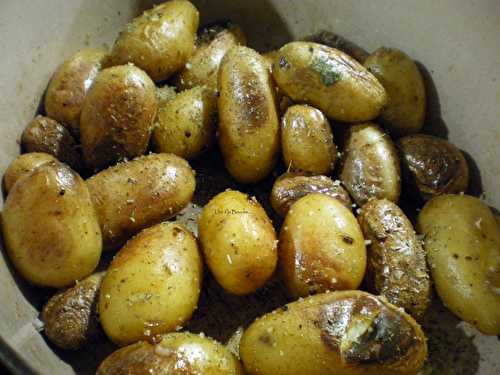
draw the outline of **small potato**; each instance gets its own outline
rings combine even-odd
[[[102,238],[95,210],[92,203],[89,192],[83,180],[66,165],[58,162],[50,162],[41,166],[15,184],[7,197],[2,215],[2,224],[3,236],[8,254],[18,272],[27,280],[35,285],[58,288],[69,286],[92,273],[99,261],[102,248]]]
[[[104,360],[98,369],[96,375],[141,375],[145,374],[168,375],[244,375],[243,371],[240,363],[223,345],[202,335],[197,335],[186,332],[174,333],[161,336],[158,343],[152,344],[143,341],[117,350]]]
[[[279,122],[274,93],[274,84],[264,59],[254,50],[244,47],[234,47],[224,57],[219,72],[219,87],[220,95],[218,100],[219,120],[219,144],[228,170],[235,179],[242,183],[256,183],[268,175],[274,166],[279,150]]]
[[[6,192],[9,193],[9,192],[17,181],[22,177],[29,174],[34,170],[42,165],[51,162],[58,160],[54,157],[46,153],[38,153],[34,152],[32,153],[22,154],[12,161],[5,173],[4,178],[4,184]]]
[[[408,315],[382,298],[360,291],[344,291],[315,295],[287,305],[258,319],[247,328],[240,343],[240,355],[247,375],[416,375],[426,359],[427,351],[426,339],[419,325]]]
[[[131,240],[120,250],[111,263],[102,283],[99,299],[99,314],[101,323],[106,334],[116,344],[122,346],[141,340],[146,340],[157,335],[178,330],[191,317],[197,306],[202,280],[202,264],[196,240],[192,234],[182,225],[170,222],[164,222],[144,230]]]
[[[337,150],[333,140],[333,135],[328,121],[321,111],[306,105],[295,105],[288,108],[281,122],[281,139],[284,162],[291,170],[307,172],[314,174],[328,174],[333,170],[336,158]]]
[[[199,231],[199,237],[207,264],[219,284],[228,292],[238,295],[244,295],[257,291],[272,275],[277,265],[277,240],[275,231],[265,211],[255,199],[236,191],[226,190],[215,197],[205,206],[198,221]]]
[[[127,25],[126,29],[121,32],[112,49],[110,61],[110,65],[119,65],[132,63],[146,72],[156,82],[165,80],[183,67],[195,49],[196,32],[199,22],[199,13],[190,1],[182,0],[171,0],[158,5],[151,9],[146,11]]]
[[[291,297],[295,299],[300,297],[332,290],[342,290],[357,289],[361,283],[365,274],[367,254],[364,239],[359,225],[351,211],[334,198],[321,194],[309,194],[302,198],[292,205],[281,228],[279,239],[279,259],[285,285]]]
[[[100,272],[87,277],[72,287],[55,295],[45,304],[41,313],[41,319],[44,324],[44,332],[50,341],[60,348],[76,350],[84,347],[89,344],[98,336],[99,328],[97,313],[97,305],[98,293],[101,282],[104,276],[104,272]]]
[[[463,320],[472,324],[483,333],[490,335],[500,335],[500,227],[488,206],[478,199],[468,195],[443,195],[434,198],[427,203],[419,214],[417,222],[417,230],[425,236],[424,246],[437,293],[445,305],[455,314]]]
[[[346,122],[359,122],[366,121],[376,118],[382,111],[387,101],[387,96],[383,87],[374,76],[355,60],[341,51],[322,45],[310,42],[292,42],[282,47],[274,60],[273,76],[278,86],[295,102],[304,102],[318,108],[329,117],[336,120]]]
[[[364,63],[365,68],[377,78],[386,90],[389,99],[386,108],[381,116],[381,121],[385,128],[391,135],[400,136],[416,133],[422,129],[424,123],[426,112],[426,96],[424,82],[421,74],[416,64],[410,57],[400,50],[383,47],[377,50],[368,57]]]
[[[152,137],[153,147],[156,152],[167,153],[172,153],[189,160],[197,157],[211,145],[215,134],[215,117],[217,112],[216,105],[217,100],[215,92],[205,87],[195,87],[179,94],[161,106],[159,108],[156,120],[156,125]]]
[[[448,141],[443,139],[428,135],[421,134],[417,134],[398,139],[397,146],[400,151],[404,178],[407,185],[417,191],[423,200],[428,200],[438,195],[458,193],[467,191],[469,180],[469,171],[468,164],[461,151]]]
[[[387,200],[372,200],[363,206],[360,216],[358,217],[365,239],[369,241],[368,250],[368,261],[367,278],[369,286],[374,293],[385,296],[390,303],[402,308],[416,319],[421,318],[429,306],[431,288],[429,274],[424,251],[421,243],[418,239],[411,223],[400,208],[395,204]]]
[[[86,182],[96,209],[103,236],[105,249],[112,250],[121,245],[133,235],[145,228],[174,216],[190,202],[194,193],[196,183],[193,171],[185,160],[171,154],[153,154],[111,167],[91,177]]]
[[[106,50],[102,49],[93,49],[89,48],[80,51],[61,64],[53,76],[48,86],[45,96],[44,105],[47,116],[65,125],[75,136],[79,136],[79,128],[80,116],[85,96],[88,90],[93,83],[104,61],[108,56]]]
[[[340,175],[340,179],[355,201],[360,208],[370,199],[387,199],[393,202],[398,202],[401,190],[401,175],[399,157],[390,137],[386,134],[373,122],[351,126],[348,131],[345,146],[343,163]]]

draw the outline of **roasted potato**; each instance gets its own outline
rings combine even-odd
[[[192,3],[186,0],[170,0],[154,7],[133,20],[120,34],[112,49],[109,65],[121,65],[131,62],[143,70],[155,81],[163,81],[182,68],[195,50],[196,31],[199,23],[199,13]]]
[[[91,343],[94,339],[98,337],[99,327],[97,315],[97,304],[98,294],[101,282],[105,272],[100,272],[87,277],[72,287],[56,294],[44,305],[41,314],[41,319],[44,324],[44,333],[52,343],[61,348],[76,350],[82,348]]]
[[[411,223],[400,208],[395,204],[387,200],[372,200],[363,206],[358,219],[365,238],[369,241],[368,250],[367,285],[376,294],[385,296],[390,303],[402,308],[416,319],[421,318],[429,306],[431,289],[429,274],[424,251],[421,243],[418,239]]]
[[[103,236],[105,249],[112,250],[121,245],[133,235],[145,228],[174,216],[190,202],[195,190],[195,181],[194,172],[186,161],[172,154],[153,154],[111,167],[89,178],[86,182],[96,209]]]
[[[254,50],[242,46],[232,48],[223,58],[219,72],[219,87],[220,95],[218,101],[219,125],[219,144],[228,170],[235,179],[243,183],[256,183],[268,175],[274,166],[279,150],[279,123],[274,94],[274,84],[264,59]]]
[[[310,42],[292,42],[282,47],[274,60],[273,76],[278,86],[295,102],[301,102],[309,104],[319,109],[329,117],[336,120],[346,122],[358,122],[367,121],[375,118],[382,112],[387,101],[387,96],[383,87],[374,76],[355,60],[341,51],[322,45]]]
[[[199,231],[199,237],[206,262],[218,283],[228,292],[238,295],[243,295],[251,293],[262,287],[272,275],[276,267],[277,261],[277,240],[275,231],[270,220],[256,199],[239,192],[231,190],[226,190],[215,197],[205,206],[198,221]]]
[[[2,214],[2,224],[3,236],[8,254],[18,272],[27,280],[35,285],[58,288],[66,287],[71,285],[92,273],[99,261],[102,248],[102,238],[95,210],[92,203],[89,192],[83,180],[66,165],[58,162],[50,162],[39,167],[16,183],[7,197]]]
[[[344,155],[340,176],[342,183],[360,207],[370,199],[387,199],[393,202],[398,202],[401,190],[401,175],[399,157],[390,137],[386,134],[373,122],[351,126],[348,131],[345,144]]]
[[[183,226],[177,223],[165,222],[144,230],[128,242],[114,258],[103,280],[99,297],[99,314],[101,323],[106,334],[116,344],[122,346],[141,340],[152,338],[156,335],[177,330],[191,317],[197,306],[202,280],[202,264],[196,240],[192,234]]]
[[[8,193],[19,179],[24,176],[27,175],[40,166],[53,161],[57,161],[57,159],[51,155],[46,153],[40,153],[35,152],[23,154],[14,159],[9,166],[5,172],[4,177],[4,184],[6,192]]]
[[[316,193],[307,195],[292,205],[281,228],[279,239],[279,260],[284,282],[288,292],[293,299],[330,290],[342,290],[357,289],[363,280],[366,268],[366,251],[365,242],[359,225],[351,211],[336,199],[326,195]]]
[[[427,203],[418,216],[417,230],[424,235],[424,246],[437,293],[445,305],[455,314],[463,320],[472,324],[485,334],[500,335],[500,227],[488,206],[478,199],[468,195],[443,195],[434,198]]]
[[[293,171],[301,171],[316,174],[328,174],[334,169],[337,151],[336,146],[333,140],[333,135],[328,121],[321,111],[307,105],[294,105],[288,108],[281,122],[281,140],[284,163]]]
[[[315,295],[287,305],[258,319],[245,331],[240,344],[240,355],[248,375],[372,375],[416,375],[426,359],[427,350],[426,339],[419,325],[408,315],[382,298],[359,291],[343,291]]]

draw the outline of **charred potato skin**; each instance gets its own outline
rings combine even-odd
[[[37,168],[45,164],[51,162],[58,160],[50,154],[34,152],[30,153],[23,154],[19,156],[11,162],[4,175],[4,187],[7,194],[12,188],[17,181],[24,176],[27,175]]]

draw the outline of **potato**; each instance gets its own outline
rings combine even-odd
[[[71,57],[58,67],[49,84],[45,94],[44,105],[47,116],[65,125],[74,135],[78,136],[79,132],[79,122],[84,99],[88,90],[93,83],[100,69],[102,64],[108,56],[106,50],[100,49],[88,48],[80,51]]]
[[[244,295],[257,291],[272,275],[277,265],[277,240],[274,228],[265,211],[255,199],[237,191],[227,190],[214,197],[204,208],[198,222],[199,236],[206,263],[218,282],[226,291],[238,295]]]
[[[7,193],[11,190],[15,183],[22,177],[29,174],[34,170],[42,165],[54,161],[58,160],[54,157],[46,153],[38,153],[34,152],[32,153],[22,154],[13,160],[5,172],[4,177],[4,183],[5,189]]]
[[[89,178],[86,182],[96,209],[103,236],[105,249],[112,250],[126,241],[133,235],[145,228],[174,216],[186,206],[191,201],[195,188],[195,181],[194,172],[186,161],[172,154],[153,154],[111,167]]]
[[[234,47],[223,58],[219,72],[219,87],[220,95],[218,100],[219,122],[219,144],[228,170],[237,181],[244,183],[256,183],[268,175],[273,168],[279,151],[279,123],[274,94],[274,85],[264,59],[255,51],[245,47]]]
[[[346,122],[357,122],[366,121],[376,118],[382,111],[387,101],[387,96],[383,87],[374,76],[365,69],[362,65],[346,54],[338,50],[322,45],[310,42],[292,42],[282,47],[274,61],[273,76],[278,86],[295,102],[301,102],[309,104],[319,109],[329,117],[336,120]]]
[[[163,81],[182,68],[195,50],[195,39],[199,21],[199,13],[190,1],[182,0],[171,0],[146,11],[127,25],[126,29],[121,32],[112,49],[110,61],[110,65],[121,65],[131,62],[143,70],[155,81]]]
[[[106,334],[115,343],[121,346],[177,330],[190,318],[197,306],[202,280],[202,264],[195,237],[183,226],[177,223],[165,222],[144,230],[128,242],[114,258],[103,280],[99,300],[99,314],[101,323]]]
[[[305,38],[304,40],[309,42],[313,42],[325,45],[339,50],[345,53],[353,58],[362,64],[368,58],[369,54],[367,51],[348,40],[341,36],[330,31],[322,30],[318,32]]]
[[[500,335],[500,229],[490,209],[479,199],[465,195],[443,195],[434,198],[427,203],[418,216],[417,230],[425,236],[424,246],[437,293],[445,305],[455,314],[463,320],[472,324],[485,334]]]
[[[393,202],[398,202],[401,190],[401,175],[399,157],[390,137],[386,134],[373,122],[351,126],[348,131],[345,144],[343,163],[340,174],[340,180],[360,207],[370,199],[387,199]]]
[[[24,152],[31,153],[35,152],[40,153],[46,153],[54,156],[59,160],[67,164],[75,170],[80,170],[82,164],[80,155],[76,148],[76,144],[74,138],[66,128],[52,119],[48,117],[37,115],[23,131],[21,138],[21,144]]]
[[[215,117],[217,112],[216,105],[217,100],[215,92],[205,87],[195,87],[179,94],[160,107],[157,115],[155,128],[152,137],[153,148],[156,152],[171,153],[187,159],[192,159],[197,157],[211,145],[215,134]]]
[[[419,132],[422,128],[424,123],[426,112],[426,96],[424,82],[421,74],[416,64],[410,57],[400,50],[385,47],[381,47],[369,56],[364,63],[365,68],[376,77],[386,90],[389,99],[386,107],[381,116],[382,123],[387,131],[392,135],[399,136],[411,134]]]
[[[285,94],[278,86],[275,86],[275,90],[276,102],[278,103],[279,113],[281,114],[285,114],[287,109],[294,104],[291,99],[287,96]],[[273,64],[275,57],[279,54],[278,50],[273,50],[262,54],[262,56],[266,62],[271,73],[273,69]]]
[[[98,369],[96,375],[141,375],[146,374],[169,375],[179,374],[186,375],[244,375],[243,370],[238,360],[221,344],[203,335],[197,335],[184,332],[164,335],[158,343],[152,344],[143,341],[117,350],[104,360]]]
[[[44,333],[52,343],[61,348],[74,350],[82,348],[89,344],[98,336],[99,328],[97,313],[97,303],[98,293],[104,272],[100,272],[87,277],[72,287],[56,294],[45,304],[41,313],[41,319],[44,324]]]
[[[390,303],[402,308],[416,319],[421,318],[429,306],[431,289],[429,274],[424,251],[421,243],[418,239],[411,223],[400,208],[395,204],[387,200],[372,200],[365,204],[358,219],[365,238],[369,241],[368,254],[367,284],[374,293],[385,296]]]
[[[248,375],[389,375],[415,375],[424,363],[427,352],[426,338],[419,325],[408,315],[382,298],[359,291],[343,291],[316,295],[287,305],[260,318],[250,325],[243,335],[240,346],[240,355]]]
[[[341,186],[339,181],[334,181],[326,176],[312,176],[292,172],[284,174],[277,179],[274,184],[271,193],[270,199],[273,209],[279,214],[284,217],[294,203],[304,196],[313,193],[318,193],[326,195],[336,199],[343,204],[346,208],[351,209],[352,203],[348,192]]]
[[[333,140],[333,135],[328,121],[321,111],[306,105],[295,105],[288,108],[281,122],[281,140],[283,156],[285,164],[293,171],[301,171],[316,174],[328,174],[333,170],[336,158],[337,150]]]
[[[50,162],[41,166],[15,184],[7,197],[2,215],[2,229],[7,252],[14,266],[21,275],[31,283],[41,286],[60,288],[72,285],[76,281],[88,276],[96,267],[100,258],[102,247],[102,238],[95,211],[87,188],[82,179],[66,165],[58,162]]]
[[[428,135],[421,134],[417,134],[398,139],[397,146],[401,155],[403,175],[407,186],[414,190],[420,195],[422,199],[427,200],[439,195],[466,192],[468,187],[469,179],[469,169],[468,164],[461,151],[448,141],[443,139]]]
[[[301,297],[330,290],[340,290],[357,289],[362,282],[366,267],[366,249],[364,239],[360,228],[352,212],[336,199],[322,194],[308,194],[292,205],[281,228],[279,239],[279,260],[284,282],[290,296],[295,299]]]

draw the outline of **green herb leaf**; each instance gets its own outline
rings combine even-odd
[[[319,74],[322,82],[326,86],[330,86],[338,82],[341,78],[341,74],[335,70],[335,64],[326,57],[320,56],[314,58],[310,68]]]

